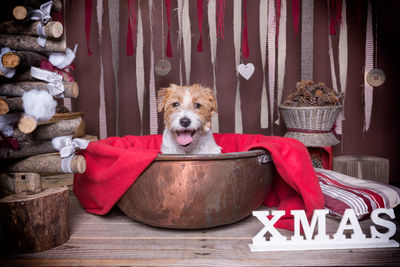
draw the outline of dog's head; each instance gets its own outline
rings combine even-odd
[[[158,111],[160,112],[164,111],[164,122],[165,126],[176,138],[178,145],[187,146],[194,140],[203,133],[211,131],[211,119],[214,114],[217,113],[217,109],[215,97],[211,88],[206,87],[196,84],[189,86],[179,86],[171,83],[170,87],[164,88],[158,91],[158,99],[157,97]]]

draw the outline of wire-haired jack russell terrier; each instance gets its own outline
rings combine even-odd
[[[170,87],[164,88],[158,91],[157,103],[158,107],[158,112],[164,111],[164,123],[165,127],[162,141],[161,152],[165,154],[216,154],[221,153],[221,148],[216,144],[211,131],[211,118],[217,111],[216,99],[211,88],[206,87],[196,84],[189,86],[179,86],[171,83]]]

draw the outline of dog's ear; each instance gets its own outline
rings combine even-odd
[[[158,112],[162,112],[164,108],[166,100],[166,96],[168,88],[163,88],[159,90],[158,89],[157,96],[157,106]]]
[[[215,97],[214,90],[212,88],[208,87],[204,89],[208,92],[209,98],[211,105],[211,111],[214,113],[212,114],[217,113],[218,113],[217,102]]]

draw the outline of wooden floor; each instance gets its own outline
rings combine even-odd
[[[371,265],[400,265],[400,249],[367,249],[279,252],[250,252],[248,246],[251,242],[252,237],[262,228],[262,224],[255,218],[251,216],[240,222],[226,226],[203,230],[172,230],[155,228],[133,221],[116,209],[105,216],[98,216],[85,213],[74,196],[70,196],[70,223],[71,237],[68,242],[60,246],[44,252],[38,253],[0,256],[0,266],[102,266],[107,265],[120,266],[271,266],[294,265],[298,266],[327,265],[360,265],[364,266]],[[332,233],[336,231],[339,222],[328,218],[327,232]],[[369,229],[370,221],[362,221],[362,228]],[[400,242],[399,227],[394,239]],[[288,231],[281,231],[288,236],[292,234]]]

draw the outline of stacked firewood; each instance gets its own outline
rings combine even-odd
[[[62,98],[76,98],[79,93],[79,87],[69,72],[51,65],[49,58],[53,53],[64,54],[68,51],[62,22],[52,21],[51,16],[60,12],[62,8],[62,0],[19,0],[3,2],[3,12],[9,12],[0,18],[0,49],[2,49],[0,75],[0,173],[41,173],[64,172],[83,172],[86,164],[83,157],[72,155],[67,167],[61,165],[66,164],[52,143],[52,139],[62,136],[85,137],[85,123],[81,117],[82,113],[71,113],[63,108],[57,107],[58,111],[62,110],[63,114],[55,112],[51,119],[41,120],[31,114],[27,114],[23,97],[27,92],[36,91],[44,91],[51,94],[51,101],[57,100],[54,105],[62,106]],[[50,82],[42,79],[37,79],[33,74],[32,67],[60,77],[59,86],[63,88],[63,92],[57,94],[51,93]],[[40,176],[35,186],[29,189],[32,193],[37,193],[42,190],[36,186],[40,181]]]

